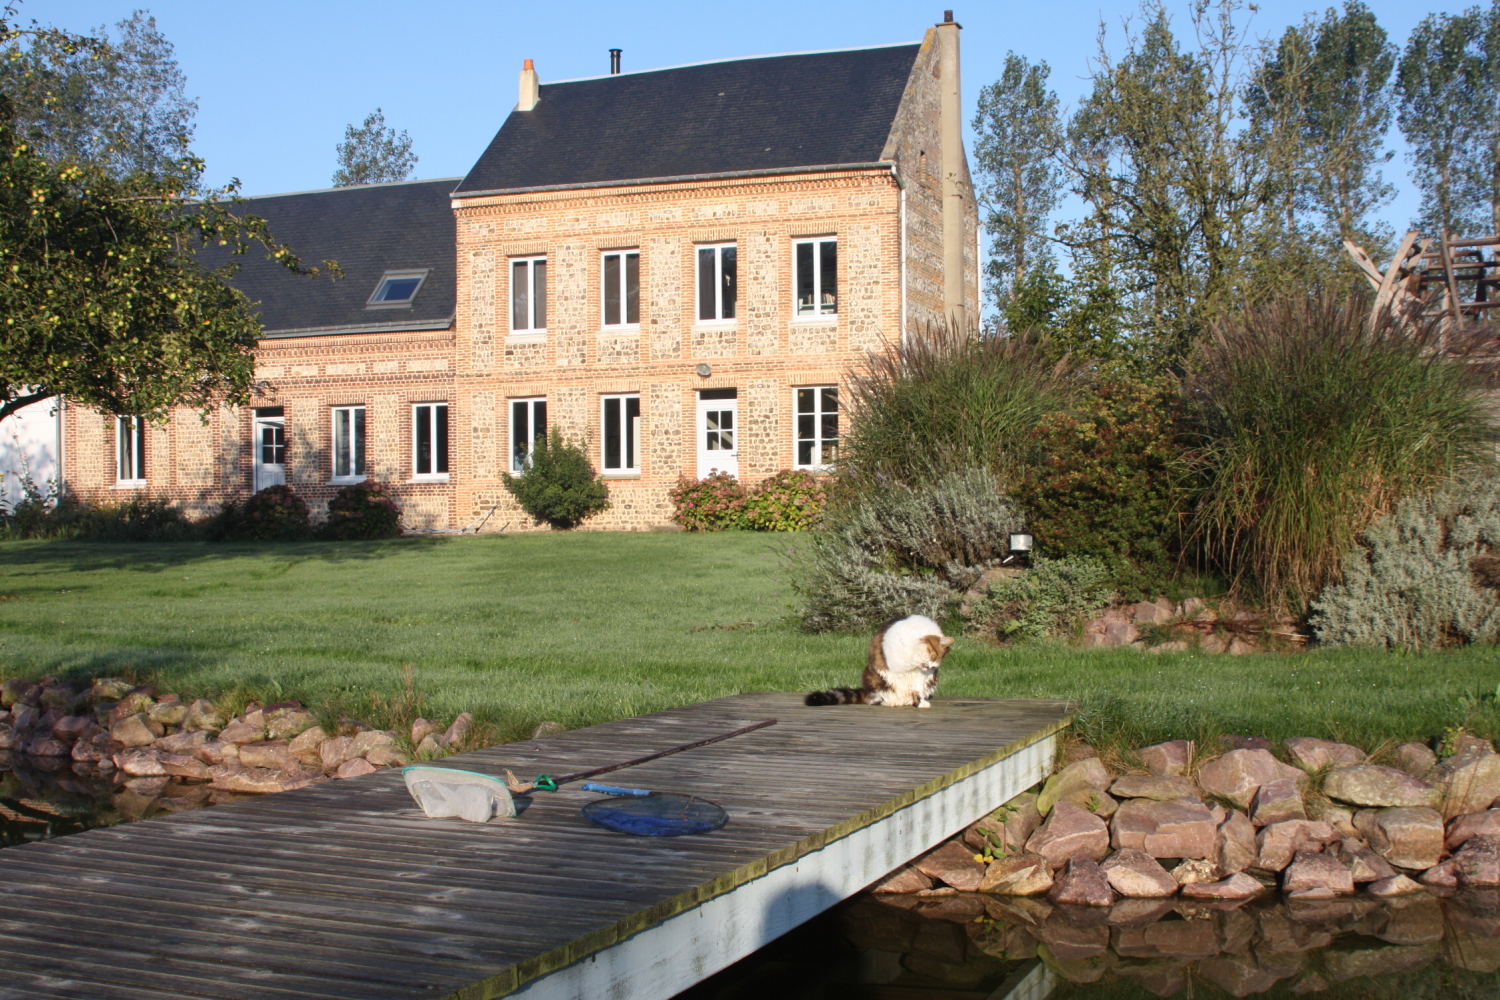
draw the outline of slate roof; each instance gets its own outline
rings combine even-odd
[[[274,236],[291,247],[307,267],[331,258],[339,263],[346,275],[340,280],[299,277],[249,251],[239,260],[243,263],[232,282],[258,305],[266,337],[319,333],[349,333],[361,330],[447,329],[455,312],[456,227],[449,196],[458,178],[393,183],[247,198],[239,211],[265,217]],[[386,270],[431,269],[409,308],[366,309],[367,302]]]
[[[529,112],[513,111],[455,194],[538,187],[879,161],[920,46],[914,43],[886,47],[750,58],[540,85],[540,102]]]

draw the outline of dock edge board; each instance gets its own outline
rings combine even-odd
[[[513,994],[531,1000],[566,1000],[583,997],[629,997],[635,1000],[669,997],[742,958],[871,883],[1040,781],[1049,773],[1058,745],[1057,735],[1073,723],[1071,713],[984,756],[798,842],[485,979],[457,989],[443,1000],[489,1000]],[[753,915],[760,924],[751,928],[738,920],[741,913]]]

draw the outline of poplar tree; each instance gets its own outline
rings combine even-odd
[[[1024,56],[1008,52],[1001,79],[982,88],[973,125],[977,136],[974,147],[978,194],[985,212],[984,226],[991,238],[991,258],[987,264],[988,285],[998,308],[1004,311],[1032,271],[1051,269],[1053,261],[1046,225],[1061,193],[1061,172],[1056,157],[1061,135],[1057,96],[1046,84],[1051,71],[1046,62],[1030,63]]]
[[[357,128],[353,125],[347,126],[344,140],[337,145],[338,168],[331,179],[334,186],[343,187],[407,180],[419,158],[411,152],[412,142],[407,131],[398,132],[386,125],[382,110],[378,108]]]
[[[1413,31],[1398,66],[1396,88],[1399,100],[1398,123],[1411,149],[1412,177],[1422,192],[1421,227],[1438,235],[1466,233],[1489,228],[1496,219],[1476,197],[1473,157],[1479,138],[1487,133],[1485,115],[1494,116],[1496,93],[1484,93],[1485,69],[1481,51],[1488,17],[1476,6],[1456,15],[1441,13],[1429,15]]]

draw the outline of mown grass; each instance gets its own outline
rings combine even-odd
[[[867,641],[862,635],[811,635],[797,630],[783,554],[797,536],[729,532],[711,535],[591,533],[279,545],[0,543],[0,675],[83,677],[124,674],[194,695],[299,699],[330,714],[350,714],[381,723],[405,713],[403,668],[408,666],[422,713],[445,720],[462,710],[473,711],[492,739],[517,738],[546,718],[574,727],[744,691],[797,691],[857,681]],[[1054,644],[996,648],[961,638],[945,665],[940,695],[1069,698],[1081,703],[1081,734],[1101,744],[1223,733],[1341,738],[1370,747],[1387,740],[1427,738],[1458,724],[1492,738],[1500,734],[1500,655],[1489,649],[1413,655],[1336,650],[1236,657],[1077,650]]]

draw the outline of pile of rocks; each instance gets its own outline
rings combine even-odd
[[[1306,638],[1291,619],[1275,619],[1254,612],[1223,607],[1215,609],[1199,598],[1190,598],[1175,604],[1165,598],[1109,608],[1085,624],[1079,644],[1085,648],[1133,647],[1152,652],[1184,651],[1192,649],[1208,653],[1245,654],[1305,642]]]
[[[1390,766],[1372,764],[1356,746],[1304,737],[1284,741],[1285,764],[1265,739],[1228,738],[1233,749],[1197,764],[1193,743],[1177,740],[1137,751],[1146,773],[1114,773],[1096,756],[1083,756],[1049,778],[1039,791],[1023,794],[948,842],[875,884],[874,891],[936,895],[968,891],[1024,896],[1044,894],[1058,903],[1110,906],[1119,898],[1249,899],[1277,886],[1293,900],[1327,900],[1353,894],[1386,897],[1418,892],[1450,894],[1461,888],[1500,886],[1500,768],[1500,757],[1488,741],[1462,734],[1443,760],[1424,744],[1404,744],[1388,754]]]
[[[207,699],[188,700],[115,678],[96,678],[87,690],[48,678],[39,683],[16,679],[0,682],[0,770],[10,754],[71,767],[80,773],[114,772],[138,794],[160,795],[169,783],[204,786],[207,791],[259,794],[289,790],[337,778],[357,777],[385,767],[406,765],[413,755],[401,746],[405,735],[349,719],[341,720],[336,732],[328,732],[309,709],[294,701],[263,705],[249,703],[241,714],[227,719]],[[415,720],[408,738],[417,758],[428,759],[446,754],[464,742],[473,718],[463,712],[445,730],[424,719]]]

